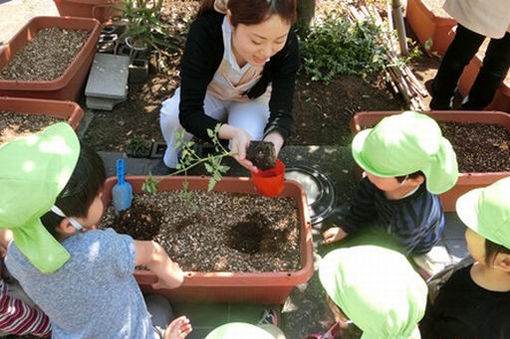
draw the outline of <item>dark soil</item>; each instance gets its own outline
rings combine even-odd
[[[101,224],[101,228],[112,227],[119,232],[132,235],[135,239],[144,240],[153,239],[163,246],[171,258],[177,262],[185,271],[199,271],[270,272],[293,271],[301,269],[300,246],[300,224],[295,200],[289,197],[267,198],[261,196],[235,193],[206,192],[193,192],[191,201],[187,201],[179,192],[160,192],[155,195],[143,193],[134,195],[133,206],[129,212],[121,215],[120,219],[115,217],[113,207],[109,206]]]
[[[276,153],[273,142],[257,141],[251,141],[251,142],[247,150],[246,157],[249,160],[258,168],[264,171],[275,167],[276,163]]]
[[[459,167],[459,172],[499,172],[506,171],[510,172],[510,131],[500,125],[467,123],[445,122],[439,122],[444,136],[450,141],[456,153]]]
[[[90,35],[90,31],[56,28],[44,28],[37,32],[34,38],[26,44],[24,48],[14,56],[4,68],[0,71],[0,79],[9,80],[22,80],[26,81],[41,80],[52,80],[57,78],[62,75],[71,63]]]
[[[45,115],[37,115],[25,113],[17,113],[0,111],[0,145],[15,138],[31,134],[38,132],[51,125],[58,122],[63,121],[63,119],[61,119]]]

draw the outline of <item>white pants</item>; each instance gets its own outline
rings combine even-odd
[[[251,135],[252,140],[262,140],[264,133],[264,129],[267,123],[269,117],[268,96],[264,95],[256,99],[247,102],[225,101],[219,99],[208,93],[207,92],[204,101],[204,108],[205,114],[222,122],[226,122],[230,125],[241,128]],[[167,148],[163,160],[166,166],[172,168],[176,168],[181,149],[175,149],[175,132],[184,130],[179,121],[180,88],[178,88],[172,97],[164,101],[161,108],[160,123],[163,136],[167,145]],[[190,141],[193,135],[185,132],[184,141]]]

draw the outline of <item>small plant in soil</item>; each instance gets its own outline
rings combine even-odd
[[[276,153],[274,145],[272,142],[260,141],[251,141],[246,154],[246,158],[251,161],[258,168],[263,171],[269,169],[274,168],[276,164]]]
[[[149,156],[151,149],[152,142],[143,138],[136,136],[134,136],[129,142],[126,147],[126,152],[129,156],[136,157],[145,157]]]

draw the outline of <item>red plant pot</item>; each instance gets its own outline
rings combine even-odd
[[[260,304],[283,304],[294,286],[308,281],[313,274],[313,258],[311,226],[306,203],[306,194],[302,187],[295,181],[286,181],[283,189],[282,196],[291,197],[295,199],[298,209],[300,224],[300,248],[302,269],[298,271],[274,272],[185,272],[185,279],[183,285],[175,289],[165,289],[153,290],[151,286],[156,280],[156,276],[151,271],[135,271],[135,276],[143,292],[153,292],[164,296],[173,301],[200,302],[248,302]],[[206,191],[209,178],[192,176],[187,177],[177,176],[173,177],[155,177],[162,180],[157,187],[161,191],[167,191],[182,190],[182,183],[185,178],[189,183],[188,189]],[[257,194],[249,178],[239,177],[227,177],[220,180],[215,186],[214,191],[253,194]],[[117,181],[116,177],[111,177],[104,183],[103,200],[106,205],[111,199],[111,190]],[[132,186],[134,194],[140,193],[142,185],[146,178],[142,176],[133,176],[125,178]]]
[[[0,112],[5,111],[19,113],[25,113],[39,115],[46,115],[64,119],[72,126],[74,130],[77,130],[80,122],[84,114],[80,106],[73,102],[67,101],[46,100],[38,99],[18,98],[0,97]]]
[[[420,41],[421,45],[425,45],[428,40],[432,38],[432,45],[430,51],[439,53],[442,56],[455,36],[451,29],[457,24],[456,20],[450,17],[442,17],[435,15],[422,0],[407,0],[406,17],[410,26]]]
[[[455,204],[459,196],[473,189],[489,185],[502,178],[510,176],[510,172],[470,172],[468,173],[459,173],[458,181],[452,189],[440,195],[442,206],[445,211],[455,211]],[[483,123],[500,125],[510,131],[510,115],[502,112],[492,111],[430,111],[432,112],[422,112],[437,121],[444,122]],[[351,120],[350,125],[351,131],[355,134],[364,129],[375,125],[383,118],[390,115],[402,113],[401,112],[365,112],[357,113]],[[355,173],[357,179],[361,179],[362,169],[357,166]]]
[[[257,190],[261,195],[269,197],[275,197],[279,196],[282,192],[284,187],[285,171],[285,165],[277,158],[275,167],[264,171],[260,171],[256,173],[252,171],[251,175],[255,186]]]
[[[102,23],[108,20],[115,14],[115,10],[107,5],[117,4],[120,0],[53,0],[56,6],[60,16],[94,18]]]
[[[96,51],[96,46],[101,30],[101,26],[96,19],[76,18],[52,17],[35,17],[26,24],[5,46],[0,52],[0,69],[6,66],[11,59],[35,36],[38,31],[45,28],[54,27],[70,29],[85,29],[90,31],[90,36],[69,66],[60,77],[53,80],[43,81],[0,80],[0,96],[8,96],[32,98],[52,99],[76,101],[85,79],[87,75]]]

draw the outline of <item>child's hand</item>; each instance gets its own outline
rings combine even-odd
[[[161,288],[171,289],[179,287],[183,282],[184,278],[184,274],[182,270],[179,265],[175,262],[171,261],[168,265],[169,267],[165,269],[168,271],[164,276],[158,276],[158,279],[156,283],[152,284],[152,288],[157,289],[163,289]]]
[[[331,227],[323,233],[324,243],[325,244],[329,244],[341,240],[347,236],[347,233],[343,231],[343,229],[339,227]]]
[[[189,320],[186,316],[181,316],[181,317],[174,319],[167,327],[165,331],[165,339],[183,339],[192,331],[192,327]]]
[[[3,229],[1,230],[0,231],[0,256],[1,258],[5,257],[5,256],[7,252],[7,248],[11,240],[13,239],[13,235],[11,230],[9,229]]]

